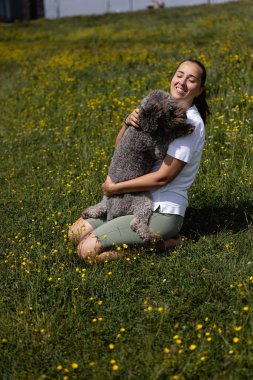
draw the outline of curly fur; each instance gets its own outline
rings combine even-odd
[[[126,181],[147,174],[156,160],[164,158],[166,154],[169,143],[176,138],[185,135],[192,133],[194,127],[186,124],[186,111],[175,102],[170,94],[161,90],[154,90],[141,102],[138,120],[139,128],[129,127],[116,147],[109,169],[109,175],[114,183]],[[133,214],[134,216],[130,226],[143,240],[152,241],[162,240],[160,236],[151,231],[148,225],[149,220],[152,213],[152,201],[148,192],[135,192],[116,195],[109,198],[104,196],[101,202],[84,210],[82,214],[82,218],[97,218],[107,216],[108,221],[114,218],[124,215]]]

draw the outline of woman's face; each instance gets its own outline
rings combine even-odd
[[[202,69],[195,63],[187,61],[181,64],[177,69],[172,79],[170,91],[173,98],[177,100],[182,100],[189,108],[192,104],[194,98],[201,94],[203,90],[201,83]]]

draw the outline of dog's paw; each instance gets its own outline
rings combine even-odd
[[[83,219],[93,218],[92,217],[92,215],[90,214],[92,214],[89,209],[86,209],[82,211],[81,215]]]
[[[157,234],[150,234],[152,235],[147,235],[145,240],[150,242],[151,243],[157,244],[162,242],[163,240],[161,236]]]

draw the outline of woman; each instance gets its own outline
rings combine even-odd
[[[172,79],[170,89],[171,96],[178,101],[183,103],[187,108],[187,123],[194,125],[195,129],[192,134],[176,139],[169,145],[164,161],[157,161],[149,174],[124,182],[113,183],[108,176],[102,187],[104,194],[109,197],[115,194],[144,191],[150,191],[153,201],[153,214],[150,219],[150,228],[161,235],[165,242],[165,248],[178,243],[177,239],[173,239],[179,232],[182,226],[186,209],[188,205],[187,193],[196,176],[200,163],[205,137],[205,131],[204,124],[208,110],[208,106],[205,99],[205,91],[204,86],[206,78],[206,71],[204,66],[198,61],[190,59],[180,63]],[[78,245],[77,251],[79,256],[86,260],[107,261],[116,259],[122,255],[113,248],[124,244],[130,247],[148,246],[130,227],[131,215],[126,215],[107,222],[100,219],[78,219],[69,229],[69,239]],[[138,108],[126,118],[116,140],[117,145],[129,125],[138,127]]]

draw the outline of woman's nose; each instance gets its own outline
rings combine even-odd
[[[185,85],[186,82],[186,78],[180,78],[179,82],[181,85]]]

